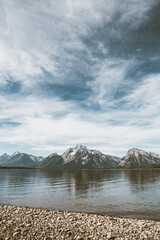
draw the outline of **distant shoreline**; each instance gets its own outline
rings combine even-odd
[[[31,167],[12,167],[4,166],[0,166],[0,169],[21,169],[19,170],[23,169],[30,170],[28,169],[33,170],[38,170],[53,171],[65,171],[63,170],[69,171],[67,170],[71,171],[86,170],[160,170],[160,167],[152,167],[136,168],[78,168],[80,169],[76,168],[58,168],[52,169]]]
[[[30,167],[10,167],[4,166],[0,166],[0,169],[33,169],[31,170],[35,169],[33,170],[38,169],[40,168],[36,168],[32,167],[34,168]]]

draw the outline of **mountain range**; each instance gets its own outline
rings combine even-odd
[[[30,167],[35,166],[44,158],[40,156],[39,157],[33,156],[35,155],[30,155],[25,153],[21,153],[17,151],[18,152],[13,153],[11,156],[6,153],[0,156],[0,166],[13,167]]]
[[[61,155],[54,153],[44,158],[38,155],[38,157],[24,153],[16,152],[10,156],[6,153],[0,156],[0,166],[11,167],[33,167],[52,170],[57,169],[89,169],[104,168],[108,169],[115,168],[147,168],[156,167],[156,168],[160,167],[160,154],[150,153],[140,149],[133,148],[129,150],[126,155],[122,158],[114,156],[104,154],[97,150],[89,149],[87,147],[80,144],[77,144],[74,148],[70,148],[65,152]]]

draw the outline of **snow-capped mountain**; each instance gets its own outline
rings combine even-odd
[[[12,157],[17,155],[21,153],[18,151],[15,152],[11,155]]]
[[[33,162],[34,161],[36,163],[37,163],[41,162],[44,158],[45,157],[39,156],[29,155],[29,156]]]
[[[6,154],[5,156],[5,154],[0,157],[1,158],[4,160],[2,161],[0,161],[0,165],[2,166],[11,167],[29,167],[37,165],[37,163],[43,159],[42,157],[38,157],[31,155],[29,155],[25,153],[21,153],[17,151],[17,152],[14,153],[10,156]],[[2,156],[3,156],[5,157],[2,158]]]
[[[100,152],[101,151],[87,149],[87,148],[88,147],[77,144],[74,148],[70,148],[65,152],[61,155],[53,154],[44,159],[38,166],[40,167],[49,168],[55,167],[68,168],[78,169],[85,168],[111,168],[118,167],[119,164],[121,160],[122,159],[114,156],[106,155]]]
[[[145,152],[144,150],[133,148],[129,150],[126,155],[122,158],[104,154],[97,150],[89,149],[87,147],[80,144],[77,144],[74,148],[70,148],[65,152],[61,155],[54,153],[50,155],[45,158],[41,157],[38,157],[24,153],[16,152],[10,156],[6,153],[0,156],[0,166],[13,167],[34,167],[48,169],[53,170],[58,168],[61,169],[71,169],[104,168],[108,169],[109,168],[137,168],[156,167],[160,167],[160,154]]]
[[[66,152],[62,154],[62,158],[64,159],[64,165],[70,167],[90,168],[110,168],[117,167],[119,163],[121,160],[122,159],[114,156],[106,155],[97,150],[87,149],[87,147],[80,144],[78,144],[74,147],[76,148],[69,148]]]
[[[160,155],[158,154],[148,152],[144,152],[146,151],[139,149],[133,148],[129,150],[128,151],[125,157],[123,157],[121,163],[120,161],[120,166],[122,166],[126,168],[138,168],[149,167],[153,166],[156,167],[160,166]]]
[[[6,153],[4,153],[4,154],[0,156],[0,165],[4,163],[8,160],[10,156]]]

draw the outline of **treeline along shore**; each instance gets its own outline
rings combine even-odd
[[[34,169],[38,169],[39,168],[27,167],[12,167],[0,166],[0,169],[30,169],[30,170]]]
[[[141,220],[130,218],[123,218],[107,216],[104,216],[96,214],[78,213],[62,211],[58,211],[41,209],[33,208],[12,206],[4,205],[0,205],[0,240],[43,240],[62,240],[60,239],[68,240],[66,239],[75,240],[146,240],[160,240],[160,221],[146,220]]]

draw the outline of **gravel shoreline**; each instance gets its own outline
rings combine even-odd
[[[63,239],[65,240],[69,239],[74,240],[138,240],[160,240],[160,222],[149,220],[141,220],[129,218],[122,218],[98,215],[98,214],[77,213],[62,211],[47,210],[42,209],[23,207],[10,206],[4,205],[0,205],[0,240],[52,240],[50,239],[59,240]]]

